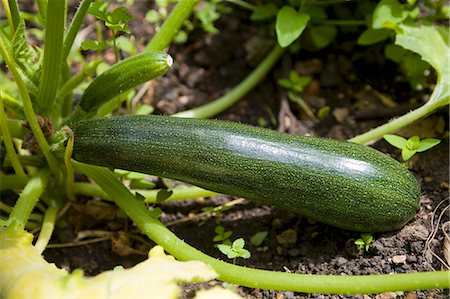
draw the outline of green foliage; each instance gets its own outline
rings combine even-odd
[[[368,251],[372,242],[373,242],[373,235],[369,233],[362,233],[361,236],[362,237],[358,239],[354,242],[358,249],[362,251],[363,250]]]
[[[439,144],[442,140],[431,138],[426,138],[421,140],[419,136],[413,136],[408,139],[397,135],[387,134],[383,136],[385,140],[396,148],[401,149],[402,153],[402,159],[405,161],[409,160],[415,153],[419,152],[423,152]]]
[[[216,235],[213,239],[213,242],[220,242],[223,244],[230,245],[231,243],[231,241],[229,239],[233,233],[232,231],[226,231],[224,227],[220,225],[215,228],[215,231]]]
[[[309,15],[305,13],[296,11],[293,7],[289,6],[284,6],[277,12],[276,23],[276,30],[278,42],[281,47],[286,47],[293,43],[302,33],[305,29],[310,19]]]
[[[251,237],[250,242],[253,246],[257,247],[257,251],[265,252],[270,248],[267,246],[263,246],[262,247],[263,243],[268,235],[268,232],[266,231],[262,231],[256,233]]]
[[[246,259],[250,258],[251,256],[250,252],[244,248],[245,244],[245,243],[244,239],[240,238],[234,241],[231,245],[225,244],[221,244],[217,245],[218,249],[230,259],[233,259],[234,262],[238,257]]]
[[[298,74],[295,70],[290,70],[288,78],[282,78],[277,81],[280,86],[286,89],[291,92],[298,93],[302,92],[307,85],[311,82],[312,78],[309,76],[302,76]]]

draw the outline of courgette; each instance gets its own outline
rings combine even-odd
[[[189,119],[150,115],[146,116],[127,116],[86,120],[71,124],[74,135],[73,159],[86,163],[141,172],[179,180],[213,191],[251,199],[303,215],[324,223],[348,230],[367,232],[389,231],[400,228],[413,218],[419,207],[420,187],[417,181],[405,166],[385,154],[368,147],[348,142],[322,138],[295,136],[266,129],[222,121]]]
[[[101,106],[113,98],[122,93],[145,82],[149,81],[163,75],[169,69],[172,64],[173,60],[167,53],[159,51],[150,51],[134,56],[130,57],[116,64],[93,80],[83,93],[77,107],[77,117],[82,114],[87,115],[97,111]]]

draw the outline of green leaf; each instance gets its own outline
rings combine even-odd
[[[387,134],[382,137],[387,141],[387,142],[397,148],[402,149],[406,147],[407,140],[404,138],[403,137],[391,134]]]
[[[242,258],[247,259],[251,257],[251,253],[247,250],[245,249],[241,249],[238,254],[239,254],[238,256]]]
[[[420,141],[420,144],[416,150],[418,151],[416,152],[422,152],[427,150],[437,145],[441,142],[441,140],[432,138],[427,138]]]
[[[257,247],[261,245],[266,237],[267,237],[268,233],[267,231],[260,231],[262,232],[257,232],[256,234],[252,236],[250,241],[252,245]]]
[[[225,240],[226,240],[230,238],[233,233],[232,231],[227,231],[225,232],[224,232],[222,236],[224,241]]]
[[[327,15],[324,8],[317,5],[310,5],[312,6],[308,6],[303,9],[303,12],[309,15],[311,18],[312,19],[316,21],[322,21],[327,19]]]
[[[34,57],[34,53],[28,45],[25,34],[25,21],[21,17],[17,28],[12,39],[12,47],[15,51],[12,51],[13,57],[16,61],[19,61],[32,65],[34,64],[29,61]]]
[[[215,229],[215,233],[219,235],[221,235],[225,232],[225,228],[224,227],[219,225],[219,227],[218,225]]]
[[[376,29],[368,28],[360,35],[357,41],[358,45],[368,45],[380,42],[388,38],[392,32],[392,30],[386,29],[384,28],[380,29]]]
[[[384,54],[387,58],[395,62],[400,63],[404,60],[404,58],[407,54],[406,55],[407,51],[405,49],[400,46],[394,44],[390,44],[385,47]]]
[[[106,13],[108,5],[108,3],[101,0],[96,0],[95,2],[91,3],[90,8],[89,6],[88,12],[94,16],[98,19],[104,21],[106,21]]]
[[[293,8],[289,6],[283,6],[278,12],[276,20],[276,29],[277,39],[280,46],[284,48],[288,46],[296,40],[302,33],[306,27],[310,18],[309,14],[298,12]]]
[[[234,241],[232,245],[234,251],[235,250],[243,249],[245,245],[245,242],[243,238],[239,238]]]
[[[337,33],[337,30],[335,26],[327,25],[321,25],[319,26],[313,27],[311,30],[311,37],[314,44],[317,48],[317,49],[321,49],[324,48],[330,44],[334,39]]]
[[[160,13],[155,10],[149,10],[145,15],[145,20],[148,22],[152,24],[158,23],[161,19],[162,17]]]
[[[405,161],[409,160],[417,151],[415,150],[410,150],[406,148],[403,148],[402,151],[402,159]]]
[[[284,78],[282,78],[277,81],[278,85],[286,89],[290,90],[292,88],[293,84],[290,79]]]
[[[255,10],[251,13],[250,19],[253,21],[258,21],[268,19],[276,16],[278,11],[278,9],[276,5],[272,3],[271,3],[260,6],[257,6]]]
[[[412,151],[416,150],[418,147],[420,143],[420,139],[419,136],[413,136],[408,139],[406,144],[406,148]]]
[[[168,199],[173,193],[173,191],[171,190],[166,189],[162,189],[157,193],[157,197],[156,202],[162,202]]]
[[[120,31],[128,33],[132,33],[131,32],[128,27],[127,23],[133,19],[134,17],[131,15],[126,7],[119,7],[112,12],[106,14],[106,18],[105,25],[106,26],[111,29],[116,31]]]
[[[231,259],[237,257],[236,253],[233,251],[230,245],[222,244],[218,244],[217,247],[223,254],[227,255],[227,257]]]
[[[105,42],[101,42],[92,40],[86,40],[81,43],[81,49],[84,50],[102,51],[103,50],[107,47],[107,44]]]
[[[409,15],[409,11],[405,9],[403,5],[396,0],[382,0],[377,5],[373,14],[372,28],[376,29],[387,28],[395,28],[395,25],[399,24],[406,19]]]

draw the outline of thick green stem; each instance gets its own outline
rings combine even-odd
[[[37,252],[42,253],[45,249],[51,238],[54,229],[55,223],[59,209],[60,208],[56,207],[50,206],[46,211],[44,217],[43,224],[42,224],[40,233],[37,242],[36,240],[35,248],[39,251]]]
[[[66,1],[60,0],[49,0],[47,7],[47,17],[44,42],[45,46],[42,73],[40,79],[39,92],[37,102],[40,113],[48,116],[54,108],[55,97],[59,82],[61,72],[64,34],[66,18]]]
[[[194,186],[178,186],[171,190],[174,193],[164,202],[171,201],[182,200],[203,197],[207,197],[217,195],[217,193]],[[99,186],[88,183],[79,182],[74,184],[74,193],[78,194],[82,194],[87,196],[96,197],[104,199],[111,200],[109,197]],[[135,192],[140,194],[145,197],[144,202],[147,203],[157,203],[157,194],[162,189],[156,189],[154,190],[131,190],[131,192]]]
[[[36,118],[31,100],[24,82],[18,70],[14,61],[5,46],[5,42],[2,35],[0,35],[0,53],[5,62],[9,69],[17,85],[20,95],[22,99],[23,107],[26,118],[36,140],[52,171],[58,176],[60,172],[58,164],[55,158],[52,153],[45,137]]]
[[[1,178],[0,191],[3,190],[12,190],[19,189],[23,188],[26,184],[28,180],[23,178],[23,177],[16,175],[4,175],[2,174]]]
[[[35,206],[39,198],[43,192],[48,182],[49,174],[47,169],[41,169],[32,177],[30,179],[23,190],[18,199],[14,207],[9,219],[13,222],[17,223],[18,227],[24,228],[29,218],[31,213]]]
[[[64,61],[67,58],[72,47],[73,43],[80,28],[87,12],[92,1],[93,0],[82,0],[66,32],[64,39],[64,46],[62,57]]]
[[[6,148],[9,159],[13,168],[16,173],[21,179],[26,180],[27,176],[19,161],[16,151],[8,124],[3,104],[3,101],[0,92],[0,123],[3,140]]]
[[[431,113],[437,108],[433,105],[428,105],[426,104],[400,117],[394,119],[382,125],[367,132],[352,138],[348,141],[356,143],[365,144],[371,141],[377,140],[383,137],[383,135],[393,132],[421,118],[426,116]]]
[[[209,103],[199,107],[174,114],[175,117],[196,118],[210,118],[220,113],[234,105],[237,102],[246,94],[251,90],[265,77],[281,56],[284,50],[281,46],[276,45],[264,60],[260,63],[258,67],[247,76],[244,80],[223,96]]]
[[[179,1],[171,12],[167,19],[165,21],[163,25],[149,43],[146,48],[147,51],[156,50],[162,51],[167,48],[175,35],[179,30],[184,22],[188,17],[195,6],[198,2],[198,0],[185,0],[183,1]]]
[[[118,180],[112,172],[105,168],[88,165],[74,161],[74,166],[76,170],[90,176],[128,215],[148,237],[163,247],[172,255],[181,260],[198,260],[212,266],[219,275],[219,279],[231,283],[253,288],[270,289],[284,291],[319,293],[350,294],[377,293],[388,291],[400,291],[445,288],[450,288],[450,271],[443,271],[416,273],[376,275],[347,276],[335,275],[316,275],[288,273],[254,269],[233,265],[213,258],[192,247],[177,237],[160,222],[151,217],[145,205],[134,197]]]

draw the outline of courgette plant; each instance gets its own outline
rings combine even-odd
[[[100,298],[112,293],[118,296],[123,292],[128,295],[144,296],[149,293],[141,288],[148,274],[155,283],[151,288],[164,284],[160,292],[171,299],[179,293],[173,281],[205,281],[216,277],[222,281],[255,288],[321,293],[373,293],[449,287],[449,271],[382,275],[352,276],[308,275],[253,269],[230,264],[211,257],[190,246],[170,231],[148,209],[145,203],[158,201],[158,190],[132,192],[121,183],[116,174],[107,168],[82,163],[71,159],[73,149],[74,157],[81,152],[78,136],[71,128],[79,128],[80,121],[109,114],[119,105],[122,93],[142,83],[162,75],[172,64],[171,58],[164,52],[180,27],[198,2],[194,0],[179,1],[161,28],[148,44],[144,53],[124,59],[96,78],[86,88],[73,111],[73,92],[81,83],[94,74],[99,61],[86,63],[81,74],[71,75],[67,59],[92,0],[82,0],[70,24],[66,29],[66,0],[37,1],[39,12],[35,19],[45,32],[44,49],[27,46],[25,19],[15,0],[1,0],[8,20],[0,29],[0,54],[15,84],[0,92],[0,123],[3,143],[6,149],[6,164],[12,168],[14,174],[1,174],[1,190],[21,190],[13,208],[3,202],[0,208],[10,214],[7,219],[1,219],[0,242],[0,267],[0,297],[13,298],[31,296],[68,297],[98,294]],[[187,263],[179,263],[164,255],[161,247],[152,250],[149,260],[131,269],[103,273],[92,279],[84,278],[81,270],[70,274],[47,263],[41,256],[50,239],[58,213],[66,202],[74,201],[77,193],[93,195],[113,200],[148,237],[176,258]],[[428,103],[418,110],[352,140],[358,144],[374,139],[448,104],[449,98],[448,80],[449,76],[448,60],[449,44],[444,34],[446,30],[429,25],[414,25],[399,23],[389,27],[396,32],[396,44],[417,53],[438,72],[438,83]],[[307,26],[309,19],[314,19],[309,1],[293,1],[295,5],[282,7],[277,12],[276,30],[279,42],[257,68],[240,84],[220,99],[197,109],[178,113],[178,117],[210,117],[230,106],[259,82],[284,52],[284,48],[295,42]],[[210,195],[215,193],[195,187],[185,188],[173,188],[170,199]],[[162,281],[148,269],[183,269]],[[96,182],[98,187],[91,184],[76,182],[74,172],[82,173]],[[24,231],[27,226],[41,228],[36,244],[31,245],[32,235]],[[288,26],[286,16],[300,16],[301,21],[292,28]],[[236,244],[236,251],[242,249],[241,244]],[[25,152],[20,145],[24,145],[29,149]],[[107,140],[107,135],[96,136]],[[119,148],[108,148],[113,152]],[[252,10],[257,8],[247,5]]]

